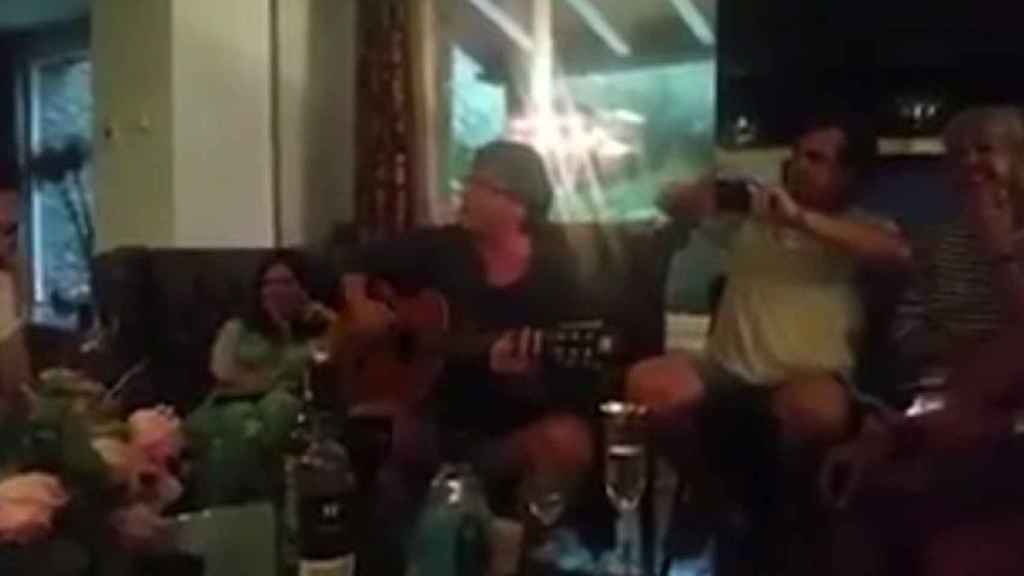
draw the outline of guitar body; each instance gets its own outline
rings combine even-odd
[[[351,411],[361,414],[390,416],[417,405],[428,396],[444,365],[444,357],[423,351],[420,343],[426,340],[438,338],[450,329],[449,307],[444,296],[434,290],[424,290],[410,297],[400,296],[386,285],[379,285],[373,296],[388,304],[395,312],[398,322],[392,333],[380,338],[360,339],[343,337],[335,338],[335,353],[338,360],[339,384],[345,392]],[[338,321],[344,327],[350,320],[343,313]]]
[[[386,304],[394,311],[397,323],[383,336],[363,338],[346,333],[345,327],[353,322],[343,311],[333,331],[333,354],[339,379],[338,384],[348,402],[350,413],[361,415],[391,416],[414,409],[429,397],[447,359],[455,357],[477,358],[487,353],[500,334],[475,333],[465,321],[454,327],[450,304],[440,292],[425,289],[410,297],[402,296],[385,283],[372,282],[369,296]],[[618,347],[614,336],[605,329],[601,321],[568,322],[540,331],[542,346],[538,352],[540,360],[548,365],[599,370],[615,355]]]

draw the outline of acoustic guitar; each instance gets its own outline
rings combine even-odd
[[[386,334],[371,338],[355,336],[345,329],[353,321],[343,310],[333,330],[332,344],[338,378],[351,412],[369,415],[391,415],[416,405],[429,396],[447,360],[455,358],[485,357],[502,333],[486,333],[454,325],[451,308],[444,295],[432,290],[423,290],[411,296],[401,296],[388,285],[378,283],[370,296],[385,303],[394,311],[397,321]],[[620,348],[617,336],[599,319],[563,323],[539,330],[541,366],[600,371],[614,361]]]

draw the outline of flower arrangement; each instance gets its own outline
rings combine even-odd
[[[108,553],[111,547],[137,552],[157,545],[169,524],[161,514],[182,495],[183,487],[178,475],[185,439],[181,423],[171,408],[159,407],[137,410],[124,419],[104,388],[71,372],[59,370],[44,373],[36,389],[25,391],[27,410],[0,421],[0,568],[17,556],[33,559],[53,554],[27,553],[36,547],[59,541],[69,553],[60,555],[88,562],[88,558]]]

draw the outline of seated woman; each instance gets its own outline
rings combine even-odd
[[[952,120],[944,133],[954,184],[963,201],[962,217],[946,228],[933,248],[919,254],[917,279],[909,290],[897,320],[894,337],[897,348],[923,374],[948,375],[946,409],[922,419],[868,416],[857,439],[834,450],[821,482],[836,505],[846,504],[856,493],[857,481],[863,474],[880,478],[890,475],[893,463],[883,461],[894,438],[915,439],[912,452],[901,452],[901,456],[917,463],[944,454],[935,444],[979,435],[986,426],[1008,427],[1006,407],[1020,408],[1021,394],[1010,390],[1020,384],[1018,352],[1022,340],[1019,329],[1006,335],[996,344],[989,344],[1001,332],[1020,326],[1024,318],[1024,246],[1020,243],[1024,229],[1024,115],[1014,108],[984,108],[965,111]]]
[[[241,394],[267,391],[275,386],[298,386],[311,359],[310,340],[322,335],[335,321],[335,313],[322,304],[311,299],[307,291],[308,281],[305,268],[298,256],[285,252],[276,252],[261,265],[255,279],[251,300],[243,317],[230,319],[222,327],[213,346],[210,368],[220,390]]]
[[[960,353],[989,338],[1000,329],[1024,321],[1024,268],[1020,264],[1024,235],[1024,116],[1014,108],[981,108],[963,112],[951,121],[946,130],[945,139],[952,181],[962,201],[961,216],[939,232],[933,245],[917,251],[915,280],[907,292],[896,319],[893,338],[896,349],[923,375],[940,375],[955,362]]]

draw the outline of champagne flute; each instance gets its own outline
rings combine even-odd
[[[633,563],[639,541],[636,512],[647,486],[646,435],[645,431],[646,409],[642,406],[621,402],[607,402],[601,405],[605,432],[605,466],[604,477],[606,494],[620,516],[616,540],[616,554],[621,562],[621,567],[613,567],[611,572],[627,575],[641,574],[640,566]]]

